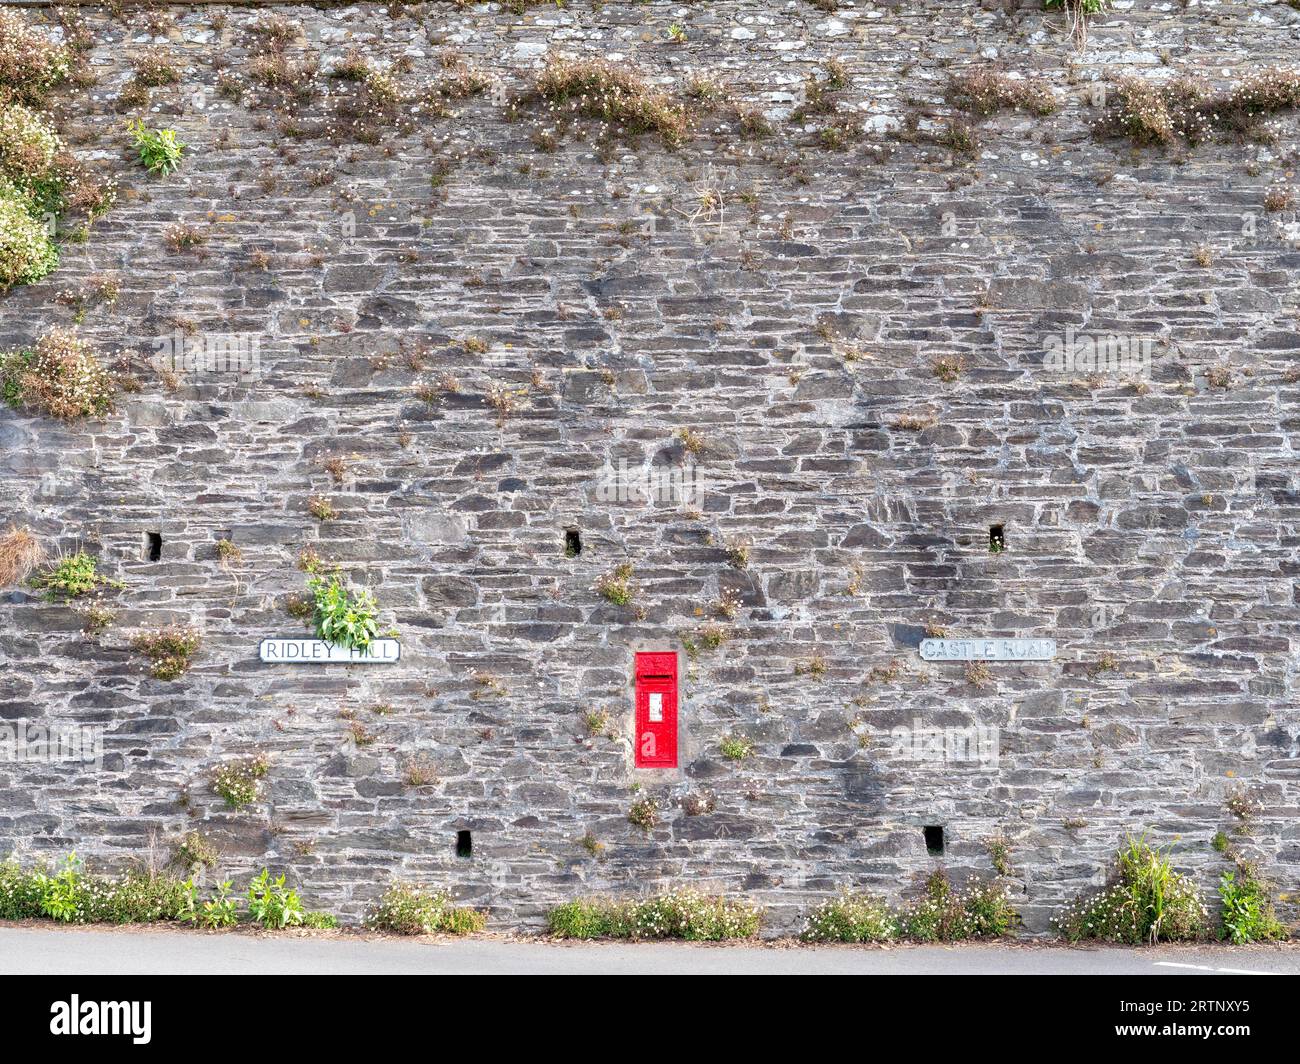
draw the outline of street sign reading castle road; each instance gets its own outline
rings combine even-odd
[[[1056,652],[1056,642],[1051,639],[1019,639],[985,638],[981,639],[925,639],[920,642],[920,656],[926,661],[1043,661],[1052,659]]]
[[[260,659],[265,662],[286,663],[351,663],[372,664],[395,663],[400,659],[401,646],[397,639],[374,639],[365,650],[353,650],[318,639],[263,639],[259,647]]]

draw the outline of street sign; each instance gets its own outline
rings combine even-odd
[[[1056,642],[1051,639],[976,638],[972,639],[923,639],[920,644],[920,655],[924,661],[1043,661],[1052,659],[1056,652]]]
[[[337,663],[376,664],[395,663],[400,659],[401,645],[396,639],[374,639],[365,650],[348,649],[319,639],[264,639],[259,646],[259,655],[262,662],[285,663]]]

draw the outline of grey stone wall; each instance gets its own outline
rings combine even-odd
[[[1238,829],[1223,801],[1242,787],[1263,806],[1241,843],[1288,890],[1300,872],[1297,685],[1300,408],[1296,213],[1265,211],[1269,189],[1294,185],[1296,118],[1268,145],[1211,144],[1163,152],[1092,138],[1091,86],[1118,75],[1196,74],[1219,86],[1296,56],[1300,12],[1280,3],[1126,5],[1096,21],[1083,52],[1035,5],[846,3],[833,15],[807,3],[575,3],[511,13],[497,4],[277,8],[303,29],[288,51],[332,65],[354,43],[381,67],[408,55],[407,88],[438,78],[448,49],[521,91],[549,49],[631,63],[668,89],[692,72],[718,75],[777,126],[770,140],[745,141],[724,111],[674,153],[649,136],[602,150],[586,121],[539,150],[547,119],[528,107],[512,122],[489,97],[469,97],[366,146],[313,136],[334,83],[285,119],[250,85],[239,103],[216,92],[220,71],[246,82],[259,10],[210,6],[112,14],[85,8],[96,84],[55,101],[65,133],[82,158],[120,177],[121,203],[45,282],[2,297],[0,347],[20,346],[76,313],[66,298],[106,273],[122,280],[116,307],[90,306],[78,328],[105,352],[152,353],[160,336],[257,338],[260,374],[151,377],[104,422],[67,426],[4,411],[0,516],[35,528],[51,547],[85,544],[123,584],[112,629],[87,640],[73,611],[11,587],[0,602],[0,717],[103,726],[104,768],[0,763],[0,853],[78,853],[121,864],[197,828],[220,846],[226,871],[285,870],[310,903],[355,919],[394,875],[441,885],[492,911],[496,928],[529,925],[560,899],[686,884],[749,894],[772,908],[772,930],[796,928],[804,908],[846,884],[900,896],[929,868],[990,876],[985,838],[1010,839],[1017,902],[1035,933],[1066,898],[1095,881],[1124,833],[1148,829],[1209,892],[1223,861],[1208,848],[1214,831]],[[260,664],[260,638],[307,633],[284,610],[307,545],[375,591],[404,646],[396,667]],[[633,772],[630,745],[632,652],[682,649],[684,767],[671,775]],[[953,112],[942,100],[948,75],[980,63],[1047,79],[1062,107],[1046,119],[1012,111],[979,123],[974,157],[928,142]],[[1056,638],[1052,663],[995,663],[981,687],[957,664],[922,663],[916,647],[927,630]],[[836,106],[864,128],[863,139],[838,152],[787,119],[798,84],[834,56],[850,74]],[[1066,330],[1152,340],[1150,373],[1051,372],[1043,353]],[[690,469],[679,429],[695,433],[703,499],[693,508],[607,500],[608,469]],[[197,666],[178,682],[152,681],[127,643],[133,631],[169,622],[195,623],[205,635]],[[181,173],[155,181],[131,163],[122,124],[135,113],[176,129],[191,148]],[[258,751],[271,759],[265,801],[231,814],[205,783],[214,764]],[[931,760],[898,741],[894,728],[994,728],[996,757]],[[134,55],[164,46],[185,66],[181,84],[151,90],[148,107],[117,110]],[[625,560],[641,589],[640,610],[607,604],[592,585]],[[162,234],[181,222],[207,235],[202,250],[169,254]],[[631,802],[647,793],[662,804],[653,831],[627,822]],[[748,736],[756,753],[736,763],[719,756],[723,736]],[[618,737],[588,737],[583,714],[605,709]],[[341,516],[321,524],[306,511],[311,494],[328,495]],[[402,782],[412,757],[437,767],[431,787]],[[922,826],[943,825],[948,852],[928,855]],[[730,588],[743,603],[730,623],[711,607]],[[936,358],[962,359],[956,381],[935,375]],[[215,552],[225,537],[244,557],[224,567]],[[699,634],[722,623],[730,637],[710,650]],[[583,553],[565,557],[567,528],[581,529]],[[730,565],[726,546],[749,545],[748,566]],[[1004,526],[1006,551],[989,553],[991,525]],[[455,835],[468,828],[474,855],[457,858]],[[161,561],[144,553],[149,531],[163,535]],[[375,741],[356,745],[349,713]],[[342,456],[342,484],[321,463]]]

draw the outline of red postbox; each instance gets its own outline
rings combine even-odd
[[[635,748],[634,763],[636,768],[675,768],[678,764],[677,739],[677,713],[678,709],[677,684],[677,654],[653,652],[635,654]]]

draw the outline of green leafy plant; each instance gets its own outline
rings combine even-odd
[[[202,903],[201,909],[194,915],[193,920],[199,926],[209,930],[218,930],[235,926],[238,921],[238,901],[230,896],[232,884],[230,880],[224,880],[217,884],[213,896]]]
[[[97,572],[97,559],[82,550],[75,553],[65,555],[45,567],[31,578],[30,585],[34,588],[43,590],[48,601],[66,600],[93,593],[104,587],[121,587],[121,583],[108,579]]]
[[[268,930],[280,930],[290,926],[301,926],[304,921],[304,914],[297,891],[286,887],[286,877],[281,875],[272,881],[266,868],[251,881],[247,892],[249,916]]]
[[[136,869],[118,877],[87,873],[76,853],[70,853],[52,873],[44,865],[25,870],[12,860],[0,866],[0,919],[46,918],[66,923],[100,923],[133,924],[187,919],[194,909],[195,889],[192,880]]]
[[[309,580],[308,587],[313,598],[314,620],[318,637],[334,645],[352,650],[365,650],[378,635],[378,608],[372,593],[366,589],[353,592],[348,589],[338,574],[326,578],[317,576]]]
[[[41,904],[43,914],[59,922],[74,922],[83,918],[84,913],[80,903],[83,889],[82,863],[74,852],[67,856],[61,869],[45,881]]]
[[[1289,936],[1276,915],[1268,884],[1260,878],[1252,864],[1239,859],[1236,871],[1224,871],[1221,876],[1218,891],[1222,906],[1220,918],[1220,937],[1239,945],[1256,942],[1285,939]]]
[[[174,129],[150,129],[140,118],[128,123],[128,131],[131,135],[139,160],[152,175],[164,176],[179,169],[186,145],[178,137]]]
[[[444,934],[463,935],[482,931],[486,925],[486,914],[467,907],[456,907],[449,892],[442,891],[431,892],[411,884],[398,882],[391,885],[366,916],[366,925],[374,930],[405,935]]]
[[[708,895],[689,888],[681,888],[640,901],[617,901],[606,899],[583,900],[566,903],[551,910],[547,916],[549,932],[556,937],[575,939],[676,939],[688,941],[719,941],[751,938],[758,932],[762,917],[762,910],[745,900]]]
[[[1137,944],[1148,942],[1197,940],[1203,938],[1208,914],[1200,894],[1187,878],[1174,870],[1167,856],[1153,849],[1142,836],[1130,836],[1118,853],[1106,886],[1099,891],[1077,898],[1055,922],[1063,936],[1071,942],[1090,939]]]

